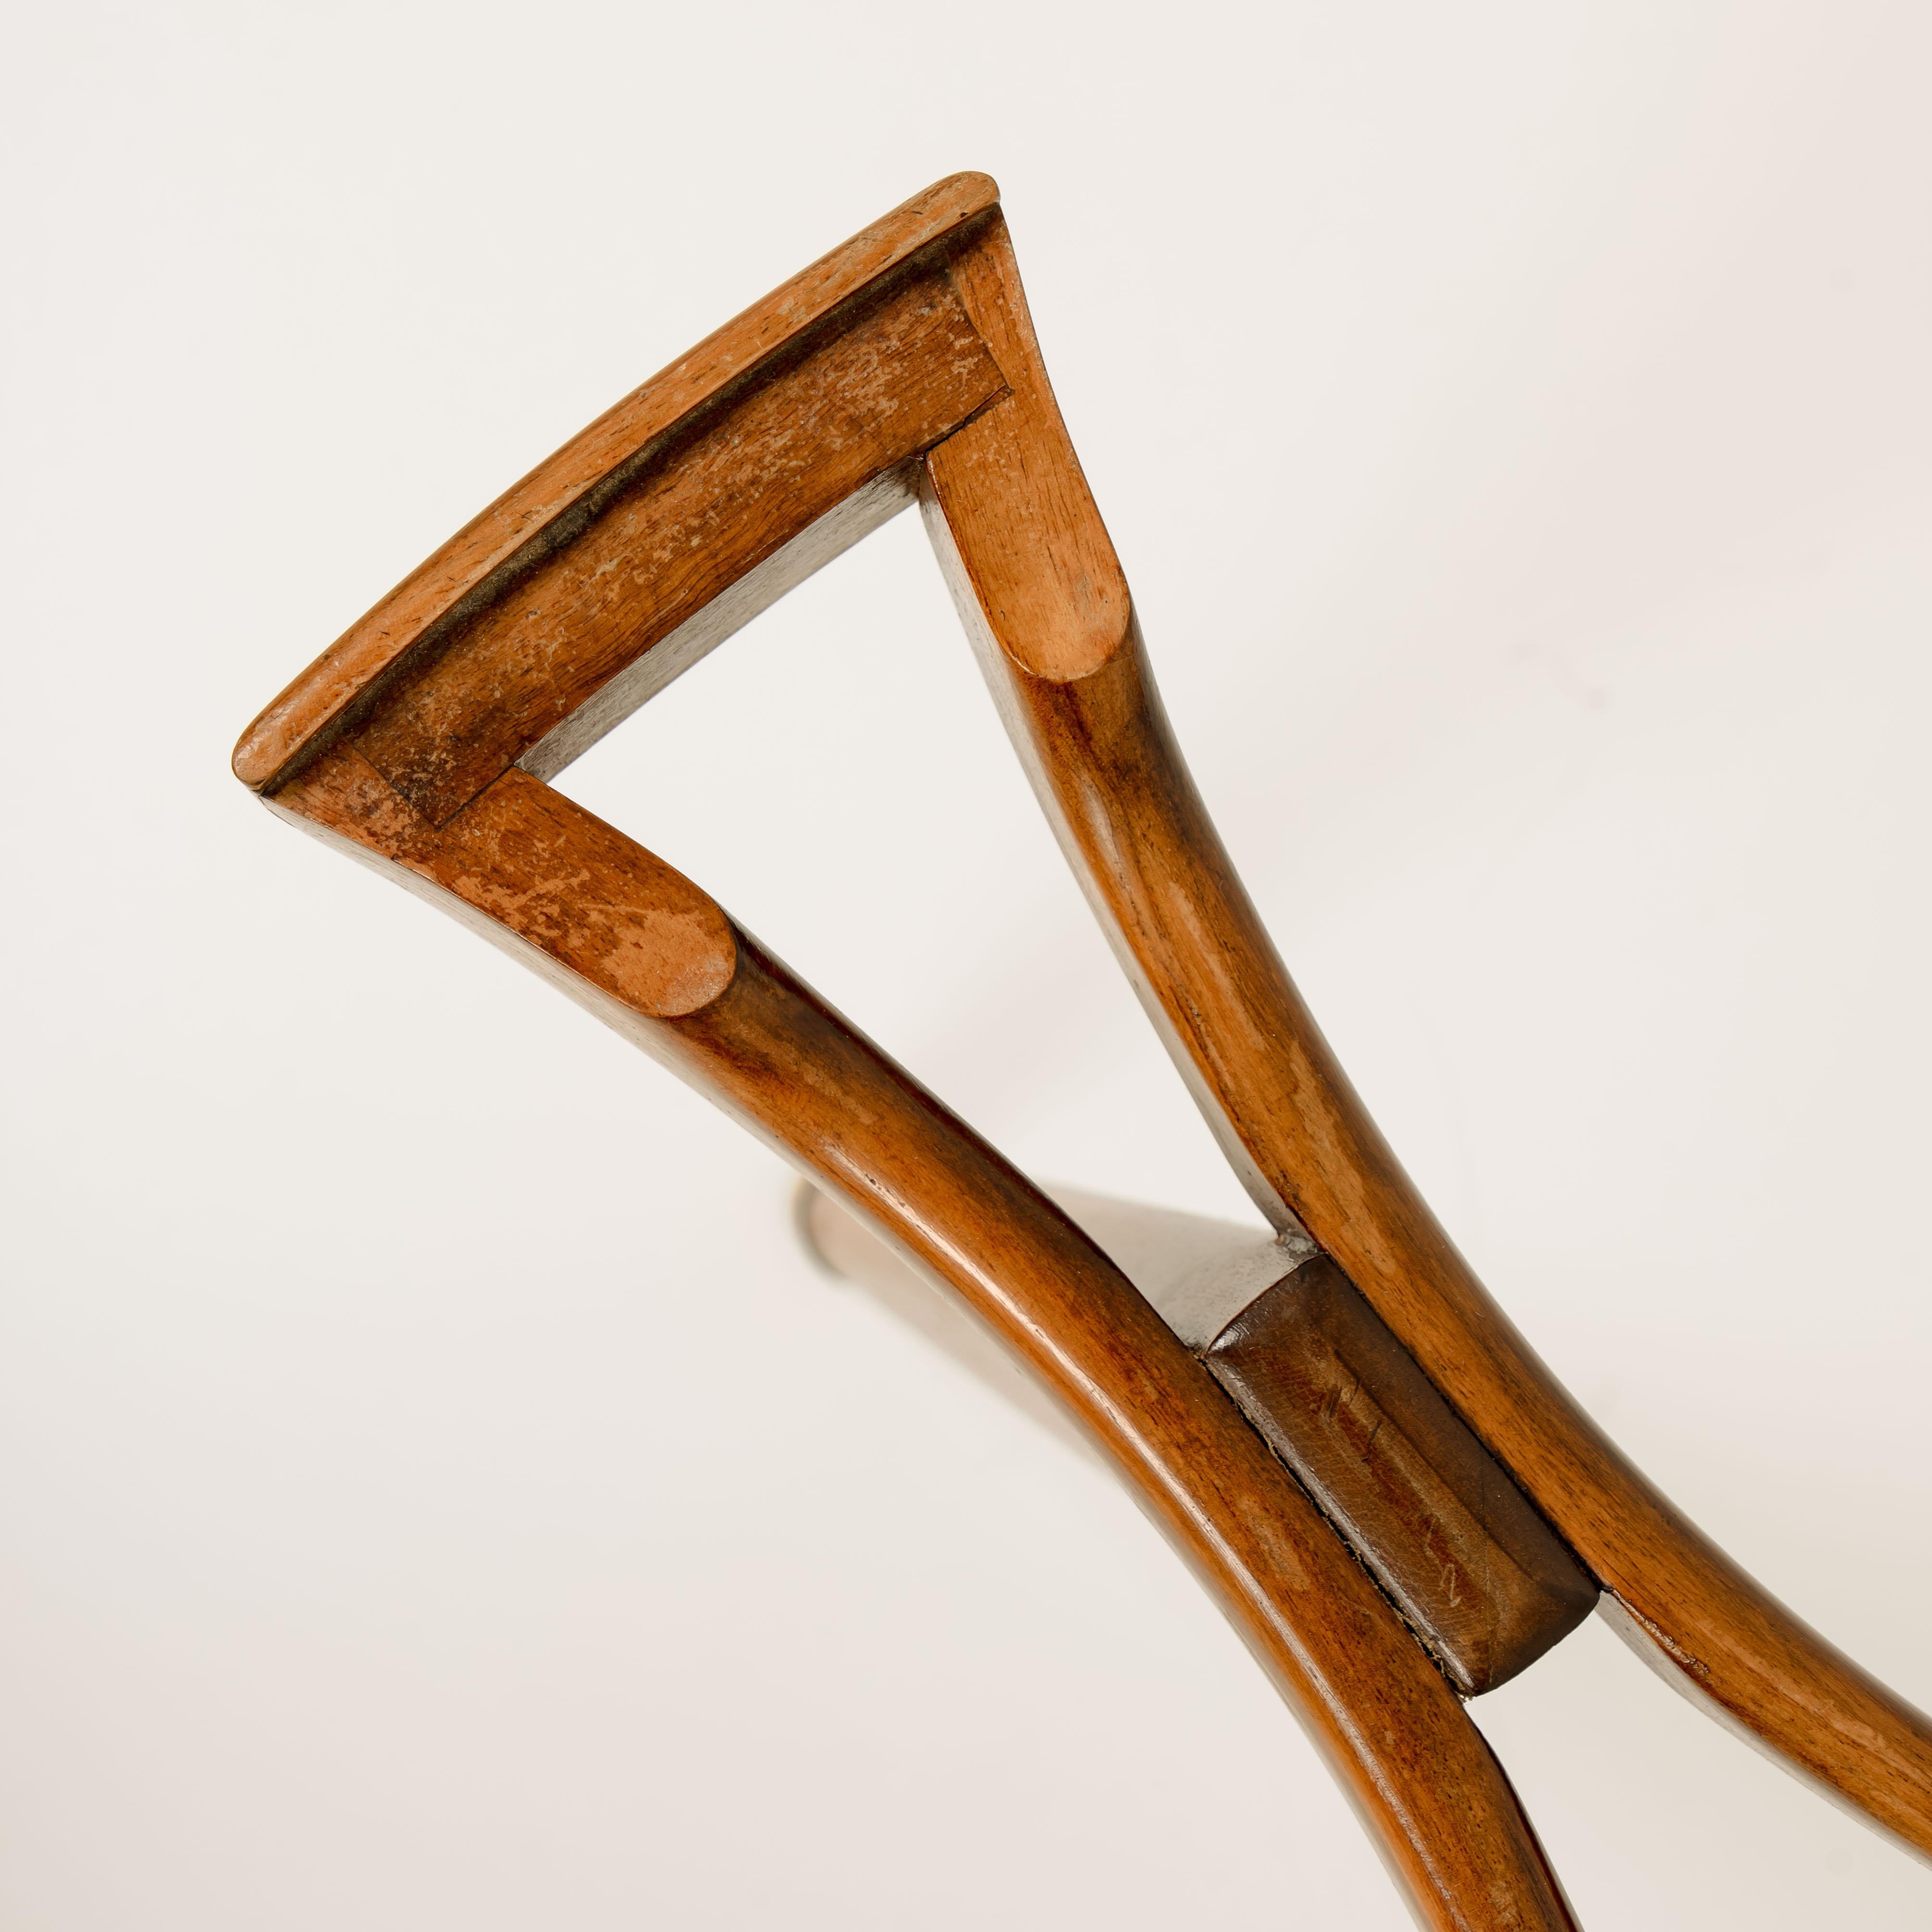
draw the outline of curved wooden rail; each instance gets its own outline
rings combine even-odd
[[[1756,1583],[1650,1484],[1580,1408],[1484,1288],[1428,1208],[1361,1104],[1284,968],[1213,826],[1162,708],[1123,578],[1041,374],[1029,385],[1006,368],[1012,394],[932,453],[927,524],[1003,716],[1070,860],[1153,1020],[1232,1162],[1276,1227],[1301,1227],[1333,1256],[1476,1433],[1501,1460],[1615,1600],[1613,1622],[1676,1682],[1923,1856],[1932,1856],[1932,1722],[1848,1660]],[[978,251],[977,279],[959,278],[974,319],[994,302],[1013,317],[1024,313],[1010,250],[996,234]],[[1037,541],[1016,544],[1000,500],[1023,466],[1035,498],[1054,507],[1027,526]],[[1008,340],[1030,344],[1022,324],[1008,323]]]

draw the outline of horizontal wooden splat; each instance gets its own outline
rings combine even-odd
[[[1423,1922],[1444,1932],[1553,1932],[1574,1922],[1506,1780],[1391,1598],[1468,1690],[1500,1681],[1602,1585],[1619,1625],[1699,1697],[1922,1853],[1932,1854],[1932,1724],[1826,1645],[1699,1534],[1593,1426],[1481,1288],[1376,1131],[1298,995],[1217,838],[1162,711],[1124,577],[1053,400],[992,183],[970,174],[940,182],[809,268],[632,394],[494,503],[317,659],[243,734],[234,770],[277,809],[471,922],[701,1088],[862,1213],[988,1325],[1115,1463],[1220,1600],[1342,1780]],[[1077,875],[1223,1150],[1287,1248],[1318,1257],[1190,1348],[1064,1214],[740,931],[698,887],[543,781],[764,604],[916,496],[996,701]],[[1379,1590],[1330,1522],[1385,1558]],[[1482,1615],[1458,1621],[1479,1577]]]

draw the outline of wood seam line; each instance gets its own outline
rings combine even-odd
[[[1544,1869],[1533,1832],[1452,1688],[1350,1549],[1213,1377],[1072,1222],[944,1107],[744,936],[708,897],[643,848],[524,772],[512,772],[444,826],[430,825],[352,748],[325,753],[270,802],[477,926],[701,1089],[820,1181],[882,1221],[912,1258],[962,1294],[1101,1441],[1171,1540],[1230,1616],[1348,1791],[1424,1922],[1442,1932],[1562,1932],[1574,1924]],[[686,952],[652,975],[624,971],[632,950],[606,914],[626,906],[658,952],[686,940]]]
[[[1438,1648],[1403,1608],[1357,1543],[1329,1512],[1287,1457],[1274,1446],[1245,1404],[1216,1376],[1216,1384],[1222,1388],[1238,1413],[1282,1470],[1312,1510],[1318,1514],[1347,1550],[1395,1618],[1430,1661],[1458,1702],[1470,1702],[1471,1693],[1457,1682]],[[1204,1354],[1196,1357],[1206,1363]]]
[[[814,262],[646,382],[512,487],[375,606],[265,708],[238,740],[232,760],[236,776],[255,790],[273,790],[370,709],[418,647],[460,622],[567,536],[545,544],[548,534],[609,478],[677,433],[695,414],[747,386],[802,337],[832,328],[883,280],[917,272],[996,212],[998,188],[988,176],[968,172],[940,181]]]

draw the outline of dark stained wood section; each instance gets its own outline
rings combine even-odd
[[[1574,1628],[1594,1607],[1600,1592],[1497,1462],[1462,1422],[1331,1259],[1318,1256],[1263,1293],[1222,1331],[1203,1358],[1210,1370],[1358,1552],[1464,1695],[1478,1695],[1516,1676]]]
[[[1070,862],[1226,1156],[1276,1226],[1300,1225],[1336,1261],[1418,1364],[1610,1595],[1617,1624],[1686,1690],[1924,1856],[1932,1856],[1932,1720],[1858,1667],[1766,1591],[1682,1516],[1596,1427],[1491,1298],[1430,1210],[1360,1102],[1286,970],[1215,830],[1174,738],[1130,610],[1108,655],[1096,660],[1093,607],[1064,564],[1035,568],[1025,590],[1010,581],[1034,548],[1010,544],[987,494],[958,477],[947,444],[929,458],[926,525],[1002,716]],[[1014,478],[1034,500],[1008,513],[1023,528],[1067,519],[1085,491],[1076,468]],[[1089,495],[1080,555],[1112,554]],[[1004,246],[997,228],[974,244],[989,257]]]
[[[986,174],[965,172],[940,181],[848,240],[734,319],[620,401],[506,492],[377,604],[267,706],[244,733],[232,754],[236,776],[254,790],[270,790],[333,739],[383,688],[397,666],[442,623],[488,598],[497,572],[527,568],[532,550],[540,555],[588,494],[709,403],[723,395],[873,284],[997,206],[998,185]]]
[[[482,915],[498,939],[881,1226],[910,1256],[956,1290],[1090,1433],[1235,1624],[1360,1809],[1424,1923],[1443,1932],[1568,1932],[1574,1923],[1508,1780],[1449,1684],[1348,1550],[1208,1373],[1113,1265],[1063,1213],[922,1088],[730,923],[706,896],[660,860],[521,772],[513,771],[442,827],[433,826],[351,748],[341,746],[317,758],[272,800],[276,809],[363,852],[463,917]],[[557,887],[581,867],[587,876],[560,907]]]
[[[953,255],[949,269],[970,314],[998,358],[1011,395],[964,430],[933,451],[928,458],[928,526],[963,621],[982,650],[1013,654],[1034,674],[1058,680],[1081,676],[1109,661],[1132,618],[1129,588],[1057,406],[1037,346],[1005,223],[996,218]],[[990,679],[998,702],[1002,685]]]
[[[638,657],[856,491],[953,430],[1002,389],[1000,376],[943,273],[904,282],[752,386],[704,412],[586,502],[593,514],[575,540],[555,550],[422,666],[408,668],[356,741],[367,759],[432,820],[458,809]]]

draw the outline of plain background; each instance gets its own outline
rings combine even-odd
[[[1932,14],[1922,4],[1658,4],[506,7],[70,5],[16,14],[4,70],[8,1274],[0,1303],[0,1924],[40,1932],[527,1928],[1402,1924],[1369,1846],[1241,1648],[1120,1491],[800,1258],[779,1164],[656,1069],[466,932],[272,820],[226,775],[230,743],[272,692],[482,502],[688,343],[928,180],[971,166],[998,176],[1064,412],[1132,582],[1179,733],[1239,864],[1342,1057],[1453,1232],[1562,1376],[1680,1503],[1805,1616],[1918,1703],[1932,1705],[1932,1266],[1927,1258],[1932,438]],[[826,571],[566,775],[563,788],[682,866],[1034,1173],[1206,1212],[1249,1213],[1089,922],[1004,742],[910,518]],[[1528,1677],[1478,1706],[1592,1928],[1924,1927],[1932,1876],[1697,1718],[1592,1622]]]

